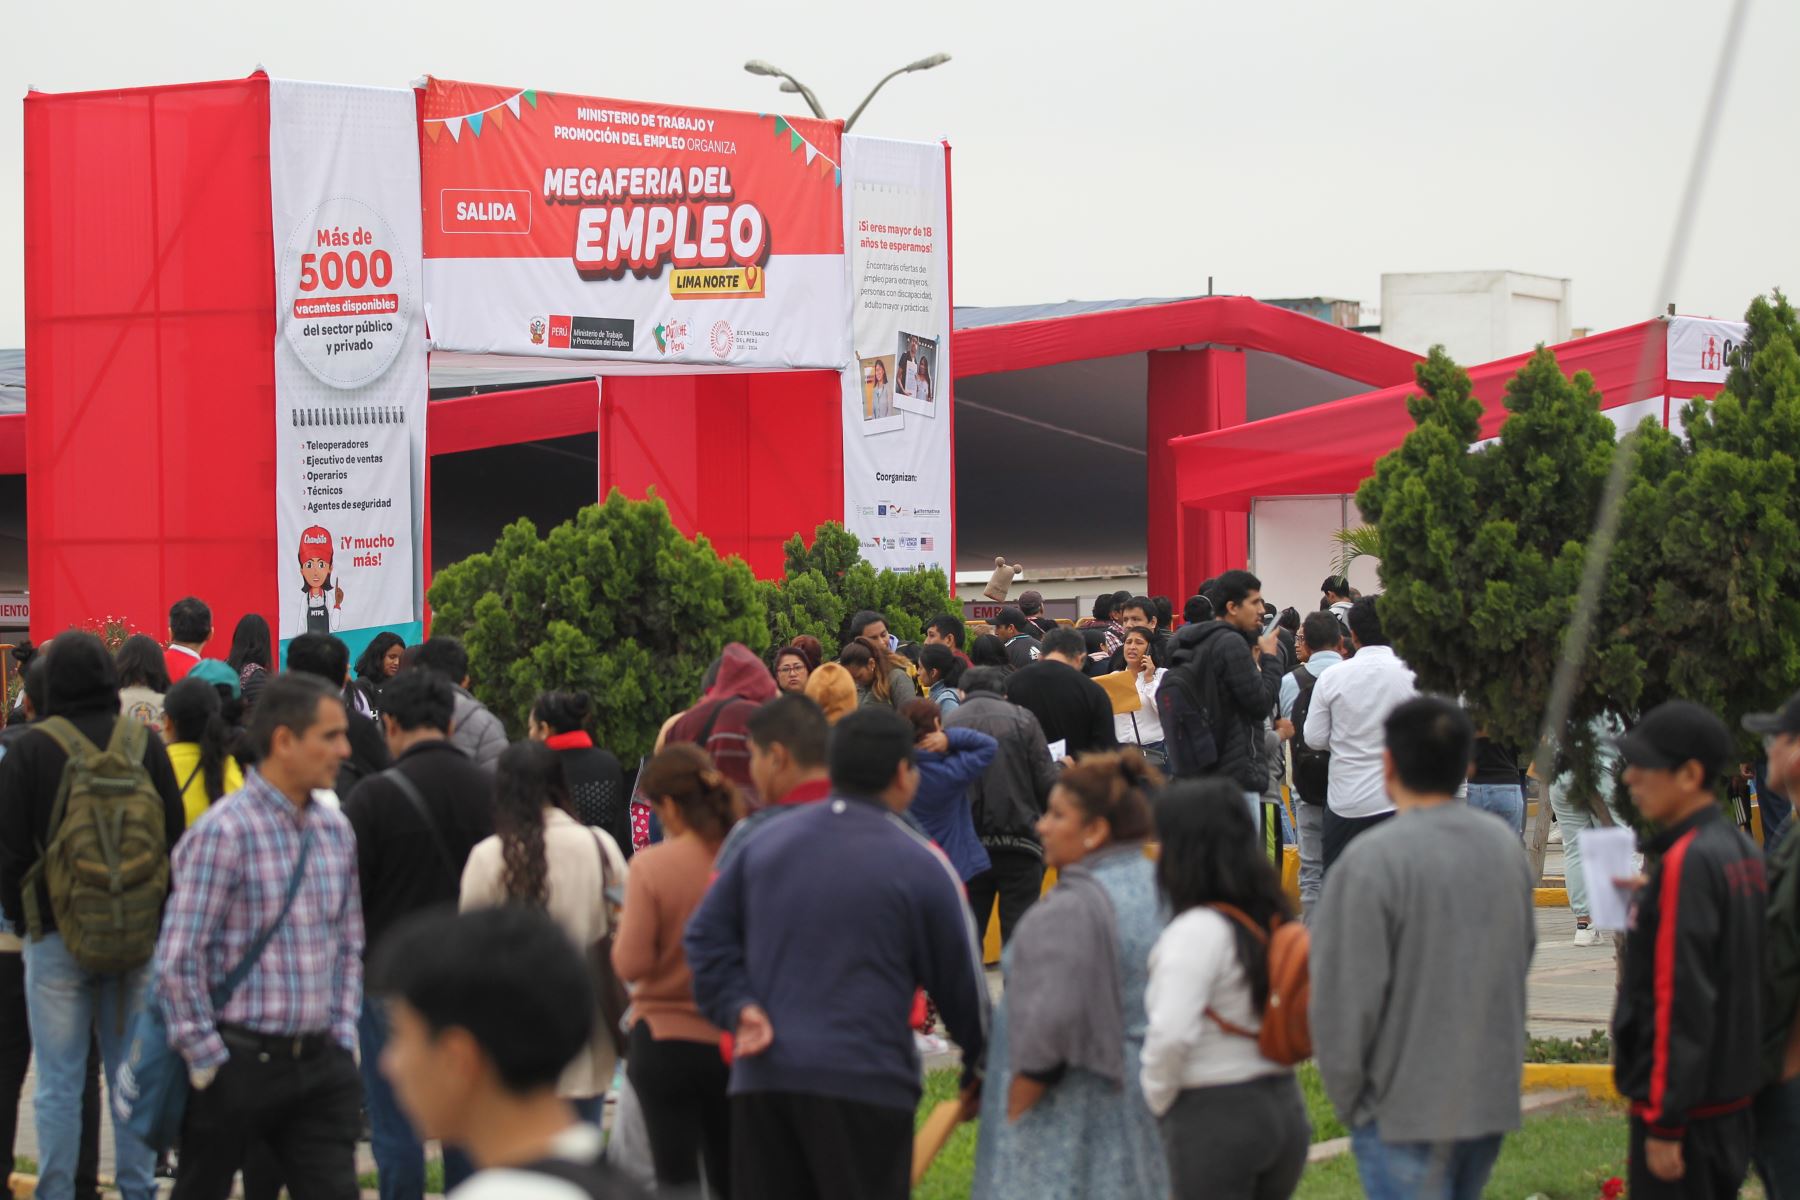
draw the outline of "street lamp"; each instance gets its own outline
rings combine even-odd
[[[762,60],[751,60],[745,64],[745,70],[753,74],[780,78],[782,91],[799,93],[807,102],[814,115],[820,119],[827,119],[821,106],[812,92],[789,74]],[[881,79],[845,121],[845,131],[849,130],[875,96],[889,81],[902,74],[931,69],[949,61],[951,56],[945,53],[938,53],[899,68]]]
[[[745,64],[745,70],[752,74],[764,76],[777,77],[783,80],[781,90],[785,92],[796,92],[802,95],[816,118],[823,120],[827,119],[824,110],[813,93],[802,84],[787,73],[762,60],[751,60]]]

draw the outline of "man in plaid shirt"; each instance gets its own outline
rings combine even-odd
[[[346,711],[334,688],[312,676],[287,674],[269,683],[259,698],[250,732],[260,761],[241,790],[217,802],[179,843],[173,857],[172,893],[157,952],[157,993],[167,1013],[172,1044],[187,1061],[194,1090],[184,1120],[176,1195],[181,1200],[225,1200],[251,1140],[269,1147],[293,1200],[354,1200],[359,1194],[354,1159],[362,1085],[353,1055],[361,997],[364,938],[354,834],[340,811],[313,801],[313,790],[330,788],[348,751]],[[293,905],[244,982],[218,1013],[209,999],[264,929],[278,921],[303,845],[307,856]]]

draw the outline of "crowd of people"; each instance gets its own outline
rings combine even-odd
[[[444,1184],[466,1200],[597,1196],[906,1197],[925,1054],[960,1050],[960,1118],[979,1120],[972,1195],[983,1198],[1287,1197],[1299,1186],[1312,1134],[1293,1067],[1313,1056],[1370,1197],[1478,1197],[1519,1112],[1535,884],[1521,845],[1527,780],[1517,751],[1485,738],[1454,699],[1424,695],[1382,631],[1379,602],[1330,577],[1315,612],[1275,611],[1249,572],[1226,571],[1176,612],[1164,598],[1106,594],[1075,627],[1051,621],[1031,590],[978,634],[948,613],[906,645],[874,611],[851,617],[834,658],[811,636],[761,655],[726,645],[691,706],[670,716],[634,780],[596,739],[589,696],[548,689],[508,724],[477,700],[461,644],[380,634],[357,655],[330,633],[297,636],[279,658],[266,620],[244,617],[225,660],[210,659],[211,611],[194,597],[171,607],[169,643],[64,633],[26,662],[20,710],[0,744],[0,1104],[10,1138],[28,1060],[35,1057],[39,1196],[86,1200],[96,1192],[99,1083],[128,1112],[138,1016],[158,1013],[190,1083],[172,1163],[177,1200],[226,1200],[239,1176],[250,1200],[345,1200],[358,1194],[355,1148],[366,1115],[382,1200],[424,1196],[428,1142],[441,1144]],[[1715,714],[1679,700],[1653,710],[1611,744],[1635,810],[1649,825],[1643,878],[1585,882],[1633,891],[1613,1033],[1617,1087],[1631,1101],[1631,1196],[1733,1196],[1754,1161],[1771,1197],[1800,1196],[1800,840],[1783,838],[1768,862],[1715,803],[1736,746]],[[1765,739],[1765,790],[1783,796],[1800,776],[1800,696],[1745,726]],[[126,1200],[151,1200],[161,1151],[116,1121],[116,1185]],[[1562,780],[1552,789],[1578,894],[1576,827],[1600,813]],[[1004,945],[997,1001],[982,959],[990,916]],[[1298,848],[1298,904],[1281,885],[1279,846]],[[617,1094],[608,1149],[602,1103]]]

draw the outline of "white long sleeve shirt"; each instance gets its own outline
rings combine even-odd
[[[1330,752],[1327,800],[1330,810],[1343,818],[1363,818],[1391,812],[1394,806],[1386,791],[1383,762],[1385,720],[1397,706],[1419,694],[1413,671],[1387,646],[1363,646],[1350,659],[1319,675],[1302,735],[1309,747]]]
[[[1148,1107],[1159,1117],[1169,1110],[1182,1090],[1239,1083],[1289,1071],[1262,1056],[1254,1039],[1227,1033],[1205,1013],[1209,1007],[1235,1026],[1252,1031],[1260,1029],[1260,1014],[1254,1010],[1250,986],[1239,960],[1231,920],[1210,908],[1192,908],[1176,917],[1161,933],[1150,954],[1146,1004],[1148,1024],[1141,1060],[1141,1082]]]
[[[1120,746],[1145,746],[1164,742],[1164,735],[1156,703],[1156,694],[1167,672],[1167,668],[1158,668],[1148,683],[1140,673],[1134,680],[1141,706],[1135,713],[1115,714],[1115,734]]]

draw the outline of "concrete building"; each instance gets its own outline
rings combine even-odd
[[[1382,275],[1380,337],[1390,344],[1422,355],[1440,343],[1458,363],[1471,366],[1533,349],[1539,343],[1555,345],[1570,340],[1572,333],[1569,279],[1500,270],[1389,274]]]

